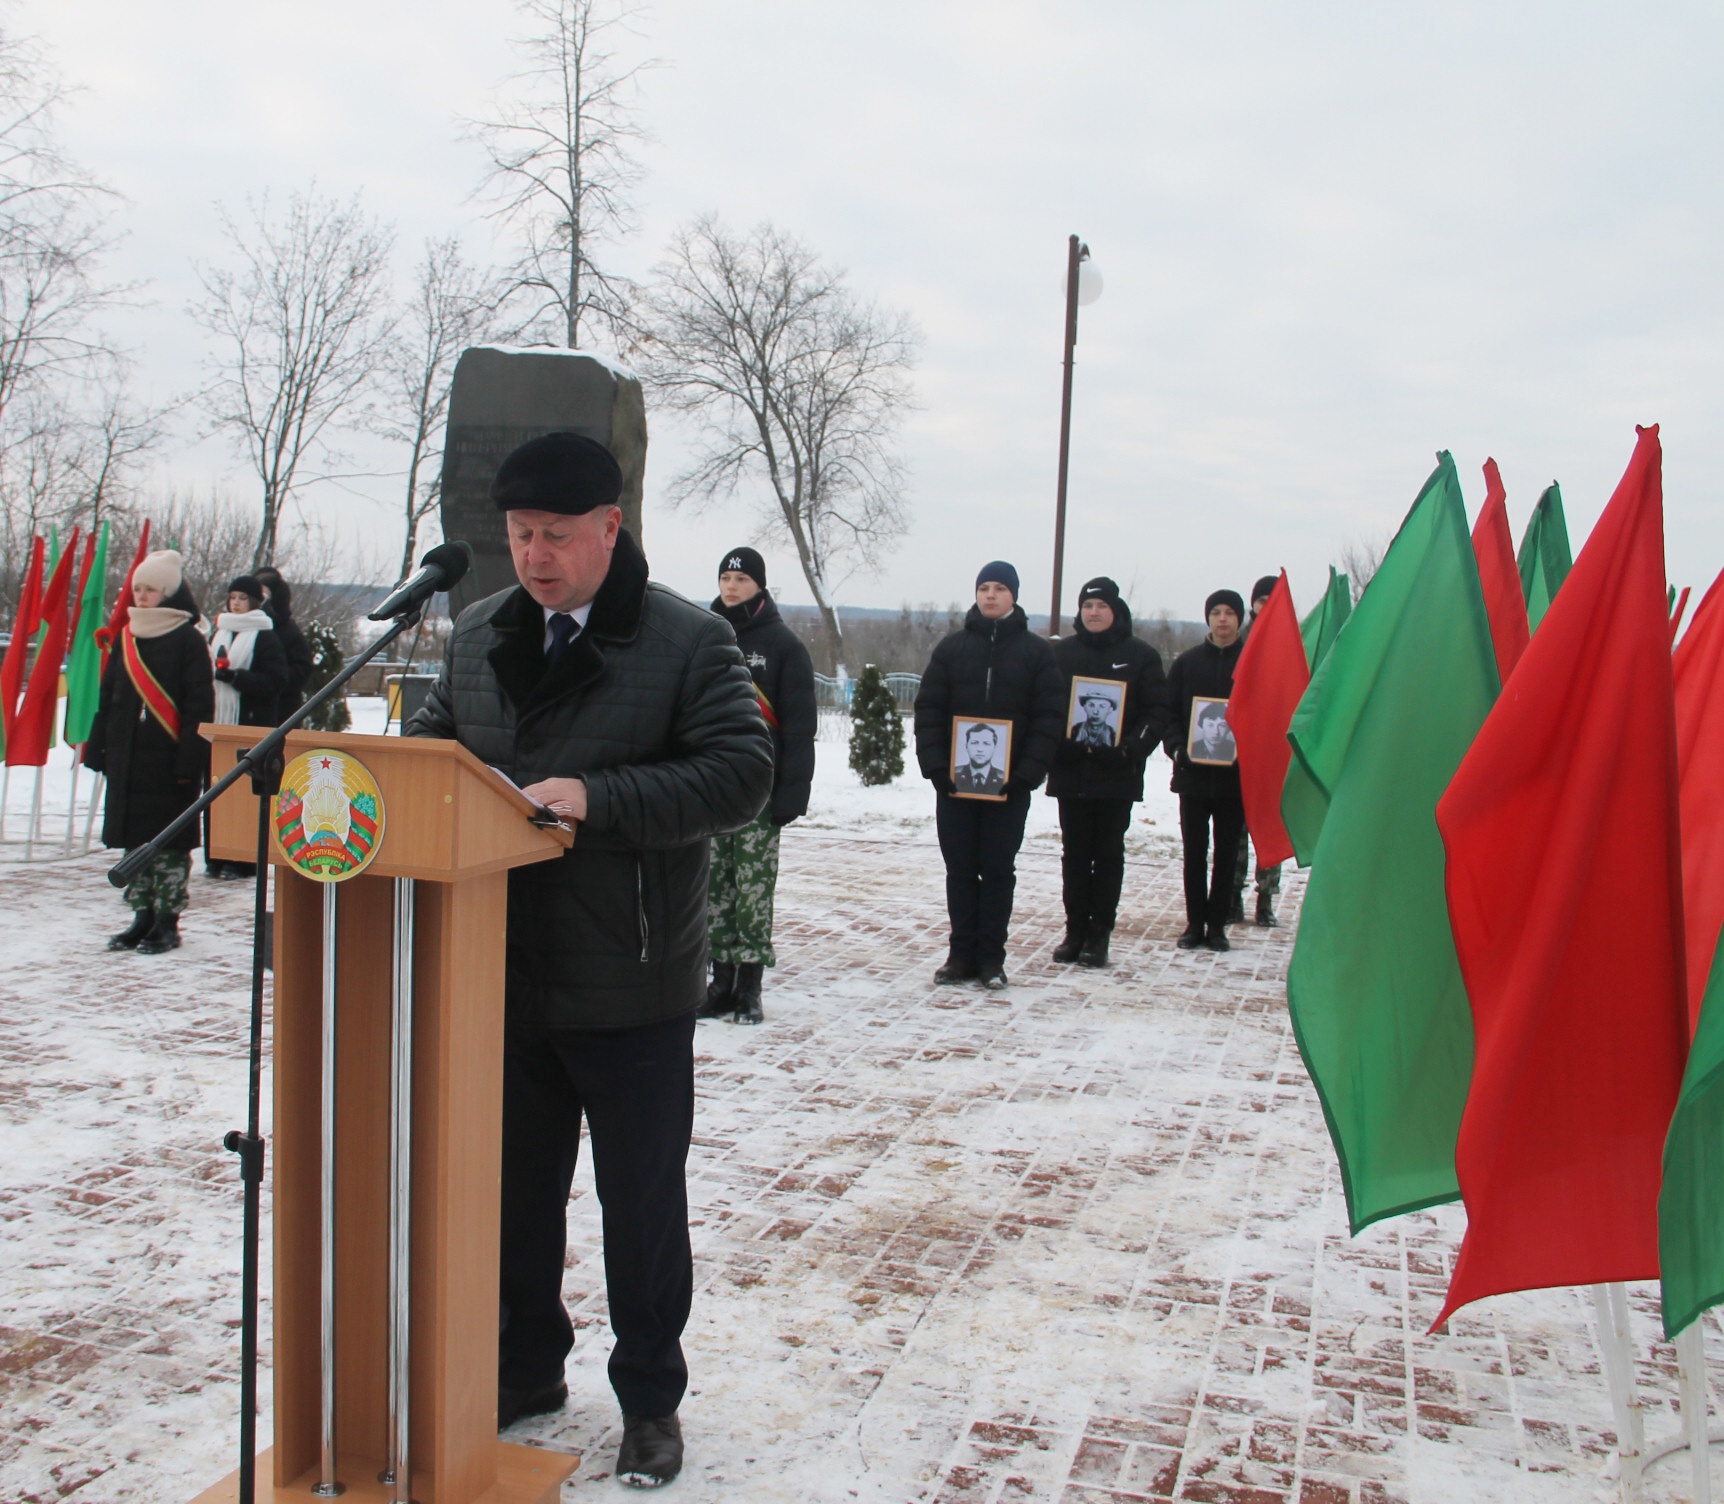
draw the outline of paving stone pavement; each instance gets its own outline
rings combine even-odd
[[[777,971],[769,977],[764,1028],[701,1024],[697,1134],[690,1170],[696,1278],[682,1499],[1225,1504],[1390,1504],[1394,1501],[1589,1501],[1613,1498],[1610,1416],[1584,1291],[1550,1291],[1489,1301],[1429,1337],[1464,1221],[1454,1207],[1408,1216],[1350,1239],[1320,1111],[1287,1029],[1282,983],[1303,883],[1290,876],[1279,930],[1236,929],[1232,954],[1178,953],[1179,874],[1164,844],[1136,838],[1112,966],[1099,972],[1055,966],[1045,957],[1059,934],[1057,844],[1044,836],[1025,847],[1006,991],[932,987],[945,936],[938,856],[930,841],[791,830],[784,844]],[[0,1503],[185,1500],[229,1468],[235,1420],[238,1188],[219,1136],[243,1114],[246,892],[196,879],[185,950],[156,961],[99,950],[118,913],[94,859],[0,869],[8,931],[30,939],[0,954]],[[567,1295],[578,1329],[566,1411],[518,1424],[510,1437],[588,1455],[564,1497],[612,1496],[616,1417],[602,1368],[608,1347],[596,1201],[583,1166],[573,1202]],[[1654,1289],[1634,1287],[1637,1353],[1654,1436],[1676,1431],[1674,1353],[1655,1339]],[[1685,1461],[1655,1473],[1651,1499],[1687,1498]]]

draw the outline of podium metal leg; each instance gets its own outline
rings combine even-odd
[[[336,1085],[336,1008],[338,937],[338,883],[325,883],[322,895],[322,985],[320,1193],[320,1453],[319,1480],[311,1492],[322,1498],[338,1497],[345,1487],[337,1478],[335,1419],[336,1409],[335,1315]]]
[[[391,1504],[410,1504],[410,1419],[410,1252],[411,1202],[413,948],[415,881],[399,878],[394,880],[394,937],[391,1119],[391,1178],[389,1262],[389,1355],[388,1372],[389,1414],[387,1467],[382,1481],[392,1484]]]

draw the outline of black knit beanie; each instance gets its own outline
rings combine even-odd
[[[252,600],[261,604],[264,599],[263,587],[254,575],[242,575],[231,581],[227,593],[242,593]]]
[[[1015,602],[1020,592],[1019,575],[1014,566],[1004,560],[995,560],[984,565],[976,577],[975,588],[979,590],[983,584],[991,582],[1002,585],[1009,590]]]
[[[1205,609],[1205,622],[1216,605],[1226,605],[1231,607],[1238,619],[1243,622],[1245,618],[1244,604],[1238,593],[1230,589],[1221,589],[1211,593],[1206,600]]]
[[[767,588],[766,568],[762,557],[755,549],[743,546],[728,551],[720,561],[717,574],[734,571],[745,573],[763,590]]]
[[[1273,592],[1278,582],[1279,577],[1267,575],[1260,578],[1253,587],[1251,599],[1253,607],[1258,600],[1266,600]]]
[[[1079,593],[1078,604],[1080,611],[1083,603],[1091,599],[1102,599],[1118,617],[1122,612],[1122,603],[1118,584],[1109,577],[1101,576],[1090,580],[1084,584]]]

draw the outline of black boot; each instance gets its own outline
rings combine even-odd
[[[181,938],[178,931],[178,914],[163,914],[157,916],[154,924],[149,933],[136,944],[138,954],[159,954],[181,946]]]
[[[761,1005],[761,991],[764,968],[763,963],[742,963],[737,968],[736,981],[735,1010],[731,1021],[740,1024],[759,1024],[765,1020]]]
[[[1199,923],[1188,923],[1187,929],[1177,938],[1176,946],[1184,951],[1202,947],[1204,943],[1204,927]]]
[[[1086,927],[1068,924],[1064,938],[1053,950],[1052,959],[1060,964],[1070,964],[1079,960],[1085,944]]]
[[[131,926],[124,932],[110,937],[106,948],[111,951],[130,950],[136,948],[143,939],[147,936],[154,925],[156,916],[152,909],[140,909],[135,912]]]
[[[1230,942],[1223,927],[1219,926],[1212,926],[1203,942],[1204,947],[1213,952],[1229,952],[1232,948]]]
[[[1273,896],[1265,892],[1258,892],[1256,899],[1255,923],[1261,927],[1276,927],[1278,922],[1273,905]]]
[[[730,1014],[736,1006],[735,995],[738,968],[732,963],[714,962],[713,967],[713,976],[706,993],[705,1000],[697,1011],[697,1018],[719,1018]]]
[[[966,961],[949,954],[947,960],[934,972],[934,982],[938,985],[950,985],[975,979],[978,975],[978,969],[974,961]]]
[[[1077,959],[1080,965],[1091,968],[1104,967],[1108,964],[1110,929],[1092,928],[1089,933]]]

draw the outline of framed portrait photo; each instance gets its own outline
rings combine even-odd
[[[1228,700],[1198,696],[1193,698],[1186,756],[1194,765],[1231,766],[1237,762],[1237,742],[1226,717]]]
[[[1077,676],[1073,680],[1068,711],[1068,739],[1084,747],[1116,748],[1120,745],[1123,731],[1123,710],[1128,685],[1125,681]]]
[[[1012,722],[1008,719],[965,716],[953,716],[950,778],[954,797],[1003,802],[1006,798],[1005,786],[1010,776],[1012,749]]]

